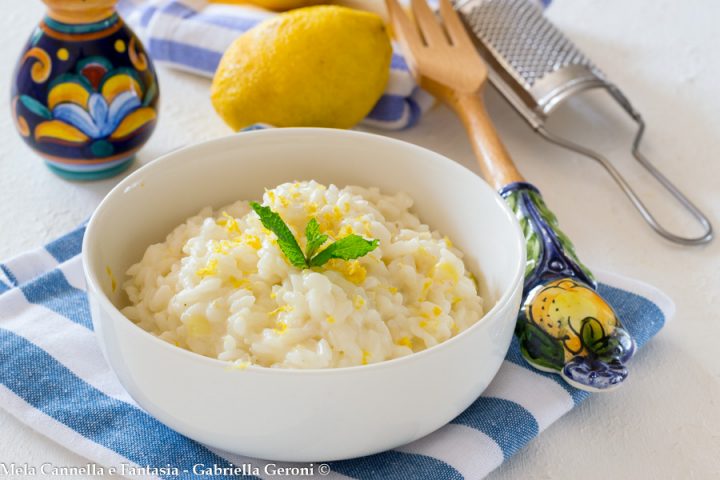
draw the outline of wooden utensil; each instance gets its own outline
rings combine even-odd
[[[628,375],[625,363],[635,352],[635,344],[610,305],[597,293],[597,285],[592,274],[579,260],[570,241],[558,228],[556,217],[546,206],[537,188],[523,179],[501,141],[486,111],[481,94],[487,80],[487,68],[449,0],[440,0],[439,19],[424,0],[411,0],[414,22],[408,17],[396,0],[386,0],[393,29],[405,52],[408,63],[420,86],[445,102],[458,114],[466,129],[482,174],[503,196],[517,216],[526,239],[527,259],[523,306],[519,313],[516,331],[523,356],[536,368],[560,374],[571,385],[588,391],[606,391],[620,385]]]

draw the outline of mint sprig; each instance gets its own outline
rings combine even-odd
[[[328,236],[320,232],[319,224],[315,218],[312,218],[307,224],[305,232],[307,242],[305,254],[306,259],[312,258],[318,248],[322,246],[327,240]]]
[[[264,227],[273,232],[277,237],[279,246],[286,256],[292,265],[298,268],[307,268],[307,263],[306,258],[293,234],[287,225],[278,214],[269,207],[263,206],[255,202],[251,202],[251,206],[259,217]]]
[[[263,206],[254,201],[249,204],[259,217],[263,226],[274,233],[278,239],[278,245],[293,266],[300,268],[320,267],[332,259],[352,260],[363,256],[377,248],[379,239],[368,240],[355,234],[349,235],[328,245],[325,249],[316,254],[317,250],[325,244],[329,237],[321,233],[319,225],[316,219],[312,218],[306,226],[305,233],[307,241],[304,254],[298,242],[287,225],[278,214],[269,207]]]
[[[375,249],[379,245],[379,240],[375,239],[371,240],[367,240],[360,236],[352,234],[336,241],[323,250],[308,261],[309,266],[314,267],[320,266],[332,259],[339,259],[348,260],[358,258],[365,255]]]

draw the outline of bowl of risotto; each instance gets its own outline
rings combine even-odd
[[[521,296],[525,256],[522,234],[511,211],[494,191],[472,172],[437,153],[397,140],[365,133],[324,129],[272,129],[244,133],[188,147],[163,156],[124,179],[102,202],[89,222],[82,249],[93,323],[106,359],[134,400],[154,417],[180,433],[209,446],[237,454],[283,461],[329,461],[371,454],[407,444],[445,425],[471,404],[489,384],[499,368],[510,343]]]

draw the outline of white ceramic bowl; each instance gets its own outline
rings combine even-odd
[[[133,173],[110,192],[92,216],[84,238],[83,257],[94,326],[106,358],[131,396],[154,417],[182,434],[210,446],[238,454],[284,461],[329,461],[375,453],[413,441],[446,424],[471,404],[488,385],[500,366],[510,342],[520,301],[525,258],[524,244],[518,224],[503,200],[475,174],[441,155],[404,142],[365,133],[325,129],[272,129],[234,135],[172,152]],[[138,261],[149,244],[164,240],[167,233],[205,205],[219,207],[239,199],[260,199],[264,189],[287,181],[314,179],[325,184],[375,186],[386,192],[405,191],[416,200],[415,211],[423,221],[448,236],[465,254],[466,265],[480,280],[489,311],[479,322],[452,339],[425,351],[390,361],[358,367],[318,370],[271,369],[252,366],[243,371],[228,369],[228,364],[175,347],[142,330],[119,312],[123,299],[119,288],[112,292],[108,266],[122,285],[126,268]]]

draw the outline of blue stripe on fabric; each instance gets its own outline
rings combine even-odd
[[[332,470],[347,476],[361,480],[407,480],[411,478],[441,480],[463,480],[462,475],[447,463],[429,456],[393,451],[388,451],[382,453],[344,461],[333,462],[329,464]]]
[[[188,18],[198,14],[198,11],[193,9],[188,6],[178,2],[173,1],[160,8],[162,13],[164,13],[180,18]]]
[[[642,346],[661,330],[665,322],[665,317],[661,309],[651,301],[644,297],[618,288],[603,284],[599,284],[598,291],[613,307],[624,325],[636,342],[638,347]]]
[[[10,282],[10,286],[18,286],[19,283],[16,277],[13,273],[6,265],[2,264],[0,264],[0,268]]]
[[[62,271],[55,269],[19,287],[30,303],[41,305],[91,330],[92,326],[88,301],[86,293],[82,290],[76,288],[69,284]]]
[[[410,97],[406,99],[410,112],[407,124],[404,128],[407,128],[415,125],[419,120],[422,115],[422,110],[420,106],[415,99],[414,96],[420,89],[416,87]]]
[[[517,403],[507,400],[491,397],[479,397],[472,405],[450,423],[464,425],[479,430],[487,435],[497,443],[501,449],[506,460],[524,446],[539,433],[539,428],[536,420],[531,413]]]
[[[62,263],[81,253],[82,240],[85,232],[85,224],[75,230],[51,242],[44,247],[59,263]]]
[[[391,69],[409,71],[409,68],[403,56],[395,53],[393,53],[391,59]]]
[[[205,448],[163,425],[148,414],[124,402],[108,397],[79,378],[44,351],[22,337],[0,328],[0,382],[30,405],[94,442],[114,451],[141,466],[160,467],[172,466],[180,469],[181,475],[167,478],[193,478],[192,469],[194,464],[230,466],[228,462]],[[258,477],[246,477],[218,475],[215,479],[252,478]]]
[[[511,344],[505,359],[510,362],[520,366],[524,368],[529,369],[538,374],[553,381],[563,388],[571,397],[575,405],[579,404],[589,396],[589,392],[578,389],[565,382],[559,374],[541,371],[533,368],[522,356],[517,338],[513,337]]]
[[[163,8],[160,12],[180,18],[187,19],[206,24],[214,25],[242,32],[251,28],[261,22],[265,18],[248,16],[249,17],[233,16],[229,15],[225,16],[208,14],[201,11],[197,11],[181,3],[174,2]]]
[[[10,290],[11,287],[0,280],[0,294],[4,293],[6,291]]]
[[[367,116],[367,118],[390,122],[400,120],[408,107],[407,98],[403,96],[388,94],[381,95],[381,97]]]
[[[168,61],[176,64],[183,65],[212,74],[216,69],[222,56],[222,53],[173,41],[151,38],[148,44],[148,49],[152,58],[157,61]]]
[[[367,116],[370,119],[387,122],[394,122],[399,120],[407,113],[407,119],[402,128],[406,128],[415,125],[420,118],[422,114],[420,106],[411,96],[404,96],[384,93]]]
[[[157,11],[157,7],[153,6],[146,7],[142,7],[143,9],[140,18],[139,22],[142,27],[147,27],[150,23],[153,17]]]
[[[213,15],[202,13],[192,18],[191,20],[206,24],[218,26],[240,32],[244,32],[252,28],[259,23],[264,20],[264,18],[256,17],[250,17],[246,18],[238,17]]]

